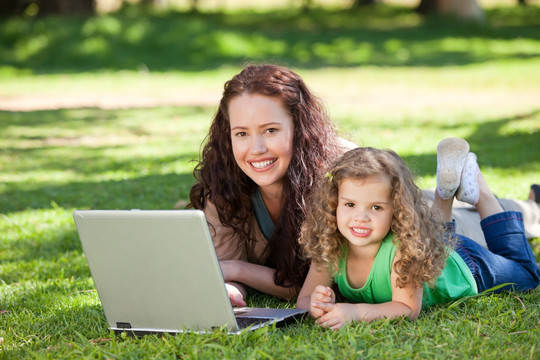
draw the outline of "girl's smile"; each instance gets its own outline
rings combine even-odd
[[[371,230],[367,228],[355,227],[351,227],[350,229],[352,234],[355,236],[362,237],[366,237],[370,235],[372,231]]]
[[[390,230],[393,213],[393,205],[391,195],[391,187],[390,180],[387,176],[381,175],[377,175],[362,179],[346,179],[339,185],[338,198],[338,203],[336,211],[336,216],[338,228],[341,234],[348,240],[350,247],[354,252],[354,247],[362,247],[374,245],[374,249],[378,249],[379,245]]]

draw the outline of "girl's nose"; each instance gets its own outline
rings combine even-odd
[[[355,213],[354,220],[363,222],[368,221],[370,219],[367,211],[361,210],[359,210]]]

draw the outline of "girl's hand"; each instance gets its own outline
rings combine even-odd
[[[225,285],[228,293],[228,295],[232,305],[235,306],[241,307],[246,306],[246,304],[243,298],[243,294],[241,293],[239,289],[231,284],[226,283]]]
[[[310,312],[313,317],[317,319],[324,315],[327,311],[324,310],[319,307],[313,305],[316,304],[322,303],[327,304],[331,304],[335,303],[335,293],[331,288],[326,286],[318,285],[315,289],[311,296],[310,308]]]
[[[351,322],[360,321],[371,321],[384,318],[393,319],[407,317],[412,320],[416,319],[421,307],[422,287],[415,291],[419,293],[420,301],[418,309],[410,307],[408,304],[400,301],[391,301],[383,303],[374,304],[360,303],[353,304],[349,303],[339,303],[315,302],[311,306],[325,313],[315,321],[322,327],[327,327],[336,330]]]
[[[336,330],[353,321],[357,320],[358,309],[356,308],[358,304],[337,303],[319,302],[312,303],[312,307],[325,314],[316,320],[316,323],[323,327],[327,327],[333,330]]]

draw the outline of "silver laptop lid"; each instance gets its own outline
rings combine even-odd
[[[233,332],[238,330],[204,214],[201,210],[76,210],[73,215],[92,276],[110,328],[115,330],[125,328],[133,330],[157,332],[202,331],[224,326]]]

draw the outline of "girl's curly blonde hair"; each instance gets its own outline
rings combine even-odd
[[[347,240],[338,230],[336,216],[339,186],[346,179],[358,180],[381,174],[389,177],[392,186],[393,212],[391,227],[394,236],[393,240],[400,258],[394,265],[394,270],[398,276],[397,285],[403,287],[410,284],[416,287],[422,287],[423,283],[433,283],[440,274],[445,265],[448,254],[447,249],[450,239],[443,239],[443,224],[434,220],[420,189],[414,184],[414,177],[401,158],[393,151],[362,147],[347,152],[330,167],[325,177],[319,181],[318,186],[311,197],[306,218],[302,226],[299,242],[303,247],[304,255],[317,266],[328,268],[333,276],[339,272],[338,260],[342,253]]]

